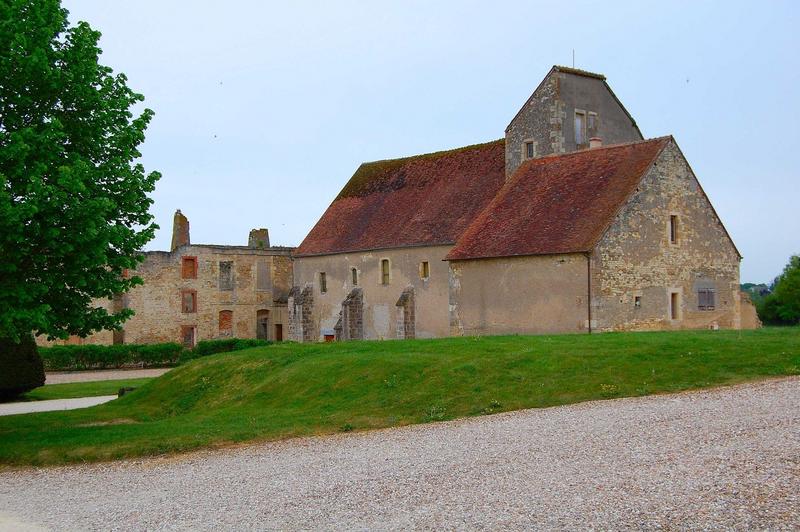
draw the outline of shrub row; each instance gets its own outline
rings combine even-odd
[[[212,354],[268,345],[272,342],[262,340],[233,338],[229,339],[200,341],[191,351],[176,343],[109,345],[71,345],[47,347],[39,347],[39,353],[47,371],[65,371],[135,367],[164,367],[173,366],[192,359]]]

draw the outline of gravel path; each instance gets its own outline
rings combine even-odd
[[[800,377],[701,392],[596,402],[379,431],[260,444],[159,459],[0,473],[0,514],[11,522],[61,529],[166,530],[430,528],[489,529],[677,528],[796,529],[800,526]]]
[[[41,412],[61,410],[70,410],[89,407],[104,403],[117,398],[117,395],[102,396],[62,399],[20,402],[0,404],[0,416],[12,415],[36,412]]]
[[[153,369],[123,369],[70,372],[50,372],[46,373],[46,385],[78,382],[83,382],[124,379],[130,379],[161,376],[173,368],[155,368]]]

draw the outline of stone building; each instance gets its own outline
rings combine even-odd
[[[102,344],[180,342],[190,347],[200,340],[232,337],[283,340],[286,334],[287,316],[287,298],[292,282],[291,248],[270,246],[268,230],[262,229],[251,230],[247,246],[191,244],[188,219],[179,210],[174,215],[172,250],[145,252],[145,259],[133,274],[142,278],[143,284],[111,301],[96,301],[97,305],[112,310],[131,308],[136,314],[127,321],[121,331],[102,331],[83,339],[72,338],[65,343],[89,343]]]
[[[509,124],[504,139],[460,149],[361,165],[296,251],[294,261],[294,284],[288,296],[289,337],[299,341],[432,337],[468,334],[547,333],[696,328],[740,327],[739,253],[672,136],[644,141],[634,120],[615,96],[602,75],[554,66]]]

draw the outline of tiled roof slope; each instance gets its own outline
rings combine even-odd
[[[529,161],[521,166],[489,205],[466,230],[446,258],[448,260],[584,252],[590,251],[639,182],[644,173],[662,150],[670,142],[671,136],[656,139],[543,157]]]
[[[296,256],[322,255],[355,251],[454,243],[463,231],[488,204],[502,186],[505,180],[504,140],[424,155],[362,164],[295,252]]]

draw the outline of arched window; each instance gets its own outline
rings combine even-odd
[[[356,268],[351,268],[351,277],[353,286],[357,286],[358,284],[358,272]]]

